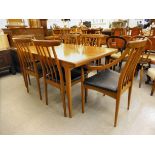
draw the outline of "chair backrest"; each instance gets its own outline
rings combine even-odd
[[[106,43],[108,48],[116,48],[120,51],[123,52],[123,51],[126,47],[127,42],[125,38],[118,36],[111,36],[106,39]]]
[[[130,28],[129,31],[131,36],[141,35],[142,33],[142,28],[138,27],[133,27],[135,28]]]
[[[126,35],[126,29],[124,28],[115,28],[111,31],[113,31],[113,36],[119,36]]]
[[[149,59],[150,51],[152,48],[152,42],[148,37],[142,36],[133,36],[131,39],[132,41],[137,40],[142,40],[147,39],[147,41],[145,46],[144,51],[142,54],[141,59],[143,61],[149,62]],[[144,57],[144,55],[147,55],[147,57]]]
[[[28,70],[33,72],[37,72],[37,68],[33,54],[31,52],[29,47],[32,46],[32,40],[28,38],[13,38],[13,40],[17,48],[18,55],[23,67],[24,67],[24,70]]]
[[[61,35],[62,34],[62,30],[59,28],[55,29],[53,29],[53,34],[56,35]]]
[[[98,34],[83,34],[81,35],[80,36],[80,44],[88,46],[96,46],[100,47],[101,46],[101,42],[104,37],[104,35]]]
[[[130,41],[127,45],[127,47],[123,53],[121,57],[123,57],[128,54],[128,59],[125,65],[120,74],[120,76],[118,84],[118,90],[121,91],[125,90],[125,89],[128,85],[132,83],[133,80],[136,67],[140,59],[140,57],[144,51],[147,41],[147,39],[142,40]]]
[[[81,35],[77,34],[68,34],[64,36],[64,43],[67,44],[78,44],[79,42],[79,36]]]
[[[74,27],[70,29],[70,34],[82,34],[82,31],[80,27]]]
[[[151,27],[150,34],[150,36],[155,36],[155,27]]]
[[[64,82],[63,79],[62,68],[61,70],[60,62],[58,58],[55,50],[55,46],[59,46],[61,43],[60,41],[52,40],[33,40],[33,42],[36,48],[37,52],[38,53],[42,68],[43,72],[44,79],[45,78],[49,80],[53,80],[51,81],[63,83]]]
[[[153,53],[153,50],[155,54],[155,37],[152,36],[148,36],[150,37],[146,37],[149,38],[151,40],[152,44],[150,51],[151,49]]]

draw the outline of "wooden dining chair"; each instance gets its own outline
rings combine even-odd
[[[42,100],[41,90],[40,85],[40,79],[42,76],[42,71],[41,66],[38,60],[36,60],[30,50],[29,46],[32,46],[32,42],[31,39],[27,38],[15,38],[13,39],[15,44],[16,45],[19,58],[20,59],[23,72],[24,79],[27,90],[27,92],[29,92],[28,81],[29,79],[29,85],[30,83],[30,77],[29,77],[30,75],[35,77],[37,82],[38,89],[40,98]]]
[[[105,36],[101,34],[82,34],[81,36],[80,34],[79,43],[80,44],[86,46],[92,46],[101,47],[102,46],[102,42]],[[101,59],[97,60],[92,62],[95,64],[96,63],[97,64],[101,64]]]
[[[152,79],[153,82],[152,87],[151,94],[150,95],[152,96],[154,92],[155,88],[155,68],[149,68],[147,74],[147,76],[151,79]]]
[[[109,63],[107,62],[112,61],[119,58],[122,54],[125,48],[126,48],[127,42],[125,38],[118,36],[111,36],[106,39],[106,43],[108,48],[114,48],[118,49],[118,52],[113,54],[109,57],[105,58],[108,59],[107,61],[106,59],[106,63]],[[119,64],[119,71],[121,70],[122,62],[122,60]],[[114,69],[115,71],[115,67],[114,65]]]
[[[121,95],[127,90],[129,90],[128,97],[128,105],[127,109],[129,110],[130,105],[130,101],[132,89],[133,82],[135,70],[138,63],[141,55],[144,50],[147,40],[139,40],[137,41],[131,41],[128,43],[126,48],[122,55],[117,59],[113,61],[113,62],[106,65],[100,66],[87,66],[88,70],[92,71],[95,70],[99,70],[100,72],[88,78],[85,78],[83,72],[84,74],[83,68],[82,71],[82,97],[82,113],[84,113],[85,101],[85,89],[92,89],[107,95],[115,99],[116,99],[115,117],[114,122],[114,127],[116,127],[117,123],[118,114],[119,110],[120,100]],[[126,63],[120,74],[119,73],[109,69],[112,66],[117,64],[124,59],[127,54],[129,55]]]
[[[124,28],[115,28],[111,30],[113,31],[112,32],[113,36],[120,36],[127,35],[127,30]]]
[[[67,44],[77,44],[75,45],[79,44],[79,38],[80,34],[66,34],[64,37],[64,43]]]
[[[138,27],[132,27],[134,28],[129,28],[129,33],[128,31],[129,35],[133,36],[142,35],[142,28]]]
[[[33,42],[36,48],[41,62],[41,66],[43,71],[43,77],[44,81],[45,95],[46,103],[48,106],[48,95],[47,88],[48,84],[49,84],[59,89],[61,94],[62,101],[63,103],[64,115],[66,118],[66,110],[65,95],[66,89],[65,91],[66,82],[65,77],[65,73],[64,69],[61,65],[59,60],[57,56],[57,53],[55,49],[55,46],[59,46],[61,42],[60,41],[44,40],[33,40]],[[79,72],[78,70],[74,69],[72,69],[71,73],[71,77],[72,85],[77,84],[75,83],[81,82],[81,71]]]
[[[12,40],[14,40],[14,38],[23,39],[27,38],[28,39],[35,39],[35,35],[33,34],[28,35],[30,34],[26,35],[14,35],[12,36]],[[18,56],[18,57],[20,65],[20,71],[22,74],[24,78],[24,76],[22,66],[20,58],[20,56]],[[17,54],[18,55],[18,51]],[[15,46],[16,48],[16,45]],[[29,79],[30,79],[30,78],[29,77]]]
[[[104,38],[104,35],[100,34],[83,34],[81,35],[80,36],[80,44],[87,46],[96,46],[100,47],[101,45],[102,38]]]
[[[151,60],[150,64],[151,62],[151,65],[155,65],[155,37],[152,36],[150,37],[151,36],[147,37],[150,41],[151,39],[152,45],[150,51],[149,59]],[[145,54],[144,55],[145,57]]]
[[[150,34],[150,36],[155,36],[155,27],[151,27]]]
[[[151,59],[149,58],[151,51],[152,45],[152,41],[148,38],[144,36],[135,36],[130,39],[132,40],[143,40],[147,38],[147,42],[145,48],[144,47],[144,52],[143,52],[139,61],[137,65],[137,71],[140,71],[140,77],[139,84],[139,88],[141,88],[143,78],[144,74],[144,72],[148,72],[147,71],[150,67],[151,63]]]

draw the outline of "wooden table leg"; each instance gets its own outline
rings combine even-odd
[[[72,102],[71,87],[71,68],[65,66],[64,68],[65,70],[66,86],[66,92],[68,100],[68,105],[69,117],[72,118]]]

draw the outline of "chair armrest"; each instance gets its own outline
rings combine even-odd
[[[110,63],[105,65],[95,66],[88,65],[86,66],[88,70],[88,71],[99,70],[103,70],[108,69],[115,65],[116,65],[123,60],[128,53],[129,53],[128,49],[126,49],[119,58]]]

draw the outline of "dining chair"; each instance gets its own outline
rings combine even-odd
[[[128,105],[127,109],[129,110],[130,104],[131,95],[133,82],[135,70],[138,63],[141,55],[144,50],[147,40],[139,40],[137,41],[130,41],[127,45],[126,49],[125,50],[119,58],[108,64],[100,66],[92,66],[88,65],[87,67],[89,71],[99,70],[100,72],[88,78],[85,78],[83,72],[84,74],[83,68],[82,71],[82,82],[81,86],[82,92],[82,113],[84,113],[85,101],[85,89],[90,89],[95,90],[111,97],[115,99],[116,99],[115,116],[114,123],[114,127],[116,127],[120,103],[120,98],[123,93],[127,90],[129,90],[128,97]],[[126,63],[120,73],[117,72],[109,69],[111,67],[117,64],[122,61],[125,57],[127,55],[129,55]]]
[[[72,27],[70,30],[70,34],[82,34],[82,31],[80,27]]]
[[[127,30],[124,28],[115,28],[111,30],[113,31],[112,32],[113,36],[119,36],[126,35],[127,34]]]
[[[92,46],[101,47],[102,45],[102,40],[103,40],[105,36],[101,34],[82,34],[81,36],[80,34],[79,40],[79,44],[86,46]],[[101,64],[101,59],[97,60],[92,62],[95,64],[96,63],[97,64]]]
[[[32,54],[30,49],[29,46],[32,46],[32,42],[31,39],[27,38],[15,38],[13,39],[15,44],[17,48],[18,55],[21,62],[21,66],[23,70],[24,81],[27,89],[27,92],[29,92],[28,81],[29,80],[29,85],[30,83],[30,79],[29,79],[30,77],[29,78],[30,75],[35,77],[37,82],[37,85],[39,93],[40,99],[42,100],[41,90],[40,85],[40,78],[42,78],[42,71],[41,66],[39,61],[34,58],[33,54]]]
[[[118,36],[111,36],[106,39],[106,43],[108,48],[114,48],[118,49],[118,52],[113,54],[109,57],[105,58],[108,59],[107,61],[106,59],[106,63],[110,63],[109,62],[119,58],[122,54],[125,48],[126,48],[127,42],[125,38]],[[122,60],[119,64],[119,71],[121,70],[122,62]],[[115,71],[115,67],[114,65],[114,69]]]
[[[48,105],[48,95],[47,88],[48,84],[53,86],[54,87],[59,89],[61,94],[62,101],[63,103],[64,115],[66,118],[66,112],[65,93],[66,93],[65,86],[66,86],[65,73],[64,68],[61,66],[60,61],[57,56],[57,51],[55,50],[55,46],[59,46],[61,43],[60,41],[44,40],[33,40],[33,42],[35,46],[40,60],[43,73],[44,84],[45,94],[46,105]],[[71,73],[71,77],[72,85],[74,85],[79,82],[81,82],[81,71],[79,72],[78,70],[74,69],[72,69]]]
[[[150,34],[150,36],[155,36],[155,27],[151,27]]]
[[[80,37],[80,44],[87,46],[96,46],[100,47],[101,45],[101,41],[103,37],[104,39],[104,35],[100,34],[81,34]]]
[[[77,44],[75,45],[79,44],[79,38],[80,34],[68,34],[64,36],[64,43],[67,44]]]
[[[129,35],[133,36],[142,35],[142,28],[138,27],[132,27],[134,28],[129,28],[129,33],[128,31]]]
[[[149,59],[151,60],[150,64],[153,65],[155,65],[155,37],[151,36],[148,36],[150,37],[146,37],[150,40],[151,40],[152,44],[150,51]],[[145,54],[144,55],[145,57]]]
[[[139,88],[141,88],[143,78],[144,72],[148,72],[147,71],[150,67],[151,63],[151,59],[149,58],[151,51],[152,45],[152,41],[148,38],[144,36],[135,36],[130,39],[132,40],[143,40],[147,38],[147,42],[145,48],[144,47],[144,52],[143,52],[137,65],[137,71],[141,70],[140,71],[140,77],[139,84]]]
[[[148,77],[152,79],[153,83],[152,85],[151,96],[153,95],[155,88],[155,68],[149,68],[147,74]]]
[[[12,40],[14,40],[14,38],[25,39],[23,38],[31,39],[35,39],[35,36],[32,34],[28,35],[14,35],[12,36]],[[23,76],[25,82],[25,77],[24,76],[22,64],[20,58],[19,53],[17,50],[17,54],[19,61],[20,67],[20,71]],[[29,75],[28,74],[29,84],[31,84]],[[26,87],[26,82],[25,85]],[[16,45],[15,46],[16,48]]]

